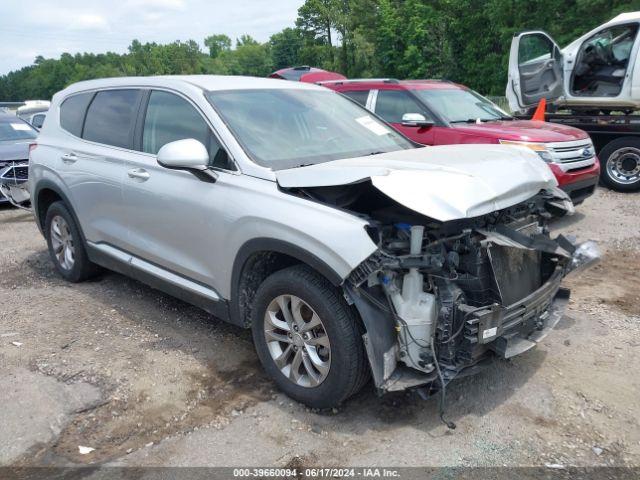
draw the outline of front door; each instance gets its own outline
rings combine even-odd
[[[225,213],[233,211],[234,193],[239,175],[233,172],[234,168],[203,116],[189,100],[174,93],[154,89],[149,96],[142,126],[140,152],[130,155],[125,164],[126,173],[123,184],[123,201],[128,221],[127,250],[135,256],[160,267],[165,270],[204,284],[220,292],[220,286],[216,281],[217,261],[225,233],[230,230],[231,215]],[[218,171],[219,177],[215,183],[203,181],[190,172],[164,168],[157,163],[157,154],[160,148],[167,143],[187,138],[194,138],[206,146],[210,154],[211,166]]]
[[[557,44],[545,32],[523,32],[513,37],[510,53],[508,80],[506,95],[509,101],[511,110],[515,112],[522,111],[535,107],[542,98],[552,102],[565,94],[563,84],[562,55]]]
[[[389,123],[397,130],[412,140],[425,145],[435,145],[435,128],[432,126],[423,127],[415,126],[406,126],[402,124],[402,119],[405,114],[419,114],[425,117],[425,119],[433,121],[433,119],[423,106],[410,93],[405,90],[376,90],[374,94],[371,107],[375,113]]]

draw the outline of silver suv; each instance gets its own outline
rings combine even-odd
[[[568,272],[596,258],[591,244],[575,245],[564,237],[550,239],[546,224],[554,216],[572,213],[572,205],[545,163],[527,148],[504,146],[459,146],[419,148],[358,104],[320,86],[269,79],[209,76],[114,78],[77,83],[55,95],[36,147],[31,149],[30,186],[36,222],[46,238],[54,266],[65,279],[76,283],[95,275],[101,266],[134,277],[240,326],[252,329],[257,354],[269,375],[290,396],[313,407],[332,407],[356,393],[371,377],[379,392],[418,388],[430,394],[456,376],[474,370],[492,356],[511,357],[532,348],[558,321],[569,294],[559,283]]]

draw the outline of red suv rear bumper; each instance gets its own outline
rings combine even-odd
[[[549,165],[559,183],[559,187],[570,195],[574,204],[579,204],[585,199],[593,193],[599,180],[600,172],[600,163],[597,157],[594,165],[580,170],[565,172],[556,164],[552,163]]]

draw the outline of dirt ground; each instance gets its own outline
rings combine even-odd
[[[458,426],[450,431],[438,420],[436,399],[425,401],[410,393],[377,397],[371,385],[337,411],[314,412],[280,394],[264,376],[254,353],[249,332],[220,322],[195,308],[112,272],[85,284],[67,284],[55,274],[47,256],[46,247],[29,213],[0,206],[0,418],[0,465],[57,465],[105,463],[128,466],[288,466],[484,466],[597,465],[640,466],[640,220],[640,194],[618,194],[603,189],[581,206],[575,216],[556,223],[555,229],[599,242],[604,255],[601,265],[567,281],[573,296],[563,322],[540,346],[511,361],[499,361],[479,375],[453,382],[448,389],[448,415]],[[79,447],[95,449],[83,455]]]

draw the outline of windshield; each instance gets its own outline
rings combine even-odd
[[[384,123],[378,120],[362,107],[332,91],[289,89],[253,89],[251,90],[213,91],[207,94],[210,101],[250,157],[260,165],[277,170],[404,149],[413,148],[411,143]]]
[[[413,90],[414,93],[434,111],[450,123],[463,122],[471,122],[479,120],[486,121],[505,119],[511,119],[511,116],[488,99],[470,90],[460,89],[426,89],[424,90]]]
[[[16,117],[16,119],[0,120],[0,142],[13,141],[28,140],[36,138],[38,132],[25,122]]]

